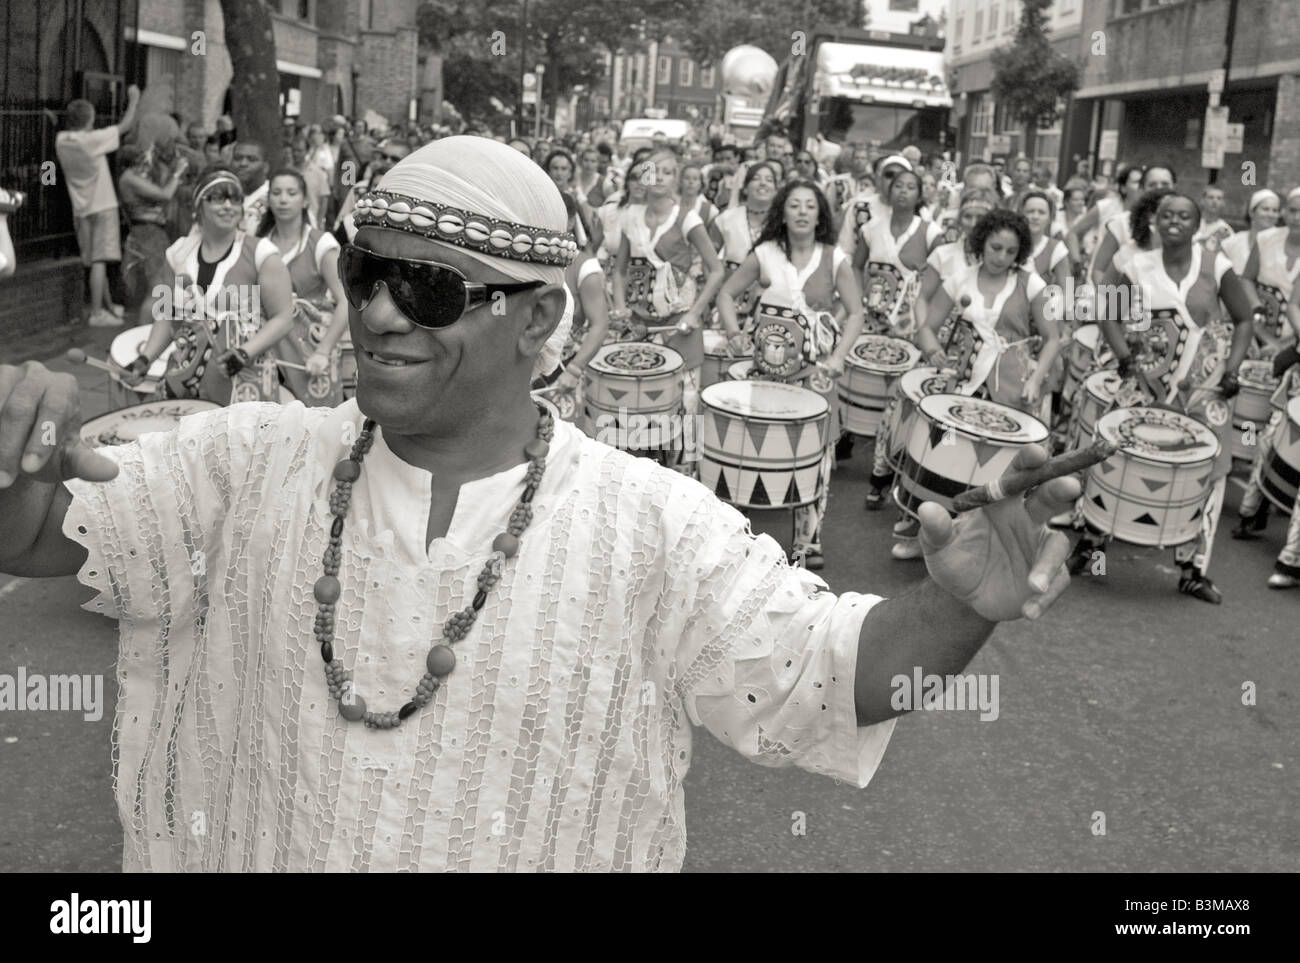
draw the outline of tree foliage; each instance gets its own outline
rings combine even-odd
[[[692,7],[686,16],[667,26],[668,32],[682,44],[692,58],[704,66],[719,63],[726,51],[740,44],[752,44],[764,50],[780,63],[790,56],[796,32],[800,31],[809,36],[817,26],[828,25],[862,28],[867,22],[870,8],[861,0],[708,0]]]
[[[1024,0],[1020,22],[1012,45],[995,50],[991,58],[995,73],[991,86],[992,92],[1026,128],[1028,137],[1038,126],[1048,126],[1060,117],[1061,102],[1079,88],[1080,72],[1078,64],[1057,52],[1049,42],[1046,29],[1046,12],[1053,0]]]
[[[512,110],[518,100],[521,66],[531,72],[539,63],[545,66],[542,89],[542,99],[553,104],[557,96],[577,85],[594,85],[604,74],[604,54],[652,38],[668,21],[679,22],[689,7],[687,0],[631,0],[612,3],[595,0],[529,0],[525,22],[523,0],[425,0],[416,13],[421,43],[443,54],[444,97],[473,122],[490,122],[501,116],[493,100]]]

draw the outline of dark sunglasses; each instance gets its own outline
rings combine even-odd
[[[338,260],[338,271],[348,303],[358,311],[364,310],[374,297],[380,283],[384,284],[394,304],[402,314],[419,327],[434,329],[450,326],[475,306],[486,302],[497,293],[508,295],[543,286],[545,282],[537,281],[502,284],[471,283],[459,269],[439,262],[379,255],[353,244],[342,246]]]
[[[209,203],[216,205],[227,201],[239,204],[243,202],[243,194],[232,189],[224,189],[218,188],[209,193],[204,195],[204,200]]]

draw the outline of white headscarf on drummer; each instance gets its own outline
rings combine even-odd
[[[567,232],[567,212],[559,191],[550,177],[526,156],[507,145],[483,137],[454,136],[433,141],[404,158],[383,176],[378,188],[537,228],[545,228],[560,234]],[[468,248],[456,247],[460,253],[519,282],[537,280],[550,284],[564,284],[565,268],[495,256]],[[565,285],[566,305],[563,316],[534,363],[533,378],[548,375],[560,364],[572,323],[574,308],[572,296]]]

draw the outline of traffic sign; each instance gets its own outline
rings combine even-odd
[[[526,72],[523,77],[522,103],[528,105],[537,103],[537,77],[534,73]]]
[[[1244,123],[1230,123],[1226,125],[1226,132],[1225,153],[1236,154],[1241,154],[1244,150]]]
[[[1225,88],[1226,78],[1226,71],[1222,69],[1218,69],[1211,72],[1208,84],[1208,92],[1212,94],[1222,94]]]
[[[1102,130],[1098,151],[1098,160],[1115,160],[1118,155],[1118,138],[1119,134],[1118,130]]]
[[[1201,166],[1208,169],[1220,169],[1224,167],[1227,143],[1229,110],[1225,107],[1207,107],[1203,137]]]

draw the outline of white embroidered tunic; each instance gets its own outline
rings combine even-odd
[[[106,451],[122,468],[110,484],[75,482],[63,531],[90,552],[78,578],[99,593],[85,608],[121,620],[114,747],[116,798],[125,833],[124,869],[166,871],[679,870],[685,853],[683,781],[691,759],[691,724],[701,725],[759,765],[799,767],[866,786],[886,747],[894,722],[858,729],[853,696],[859,629],[877,596],[830,593],[818,577],[789,565],[775,540],[750,534],[744,517],[685,476],[606,447],[558,420],[532,522],[468,636],[455,646],[459,663],[431,703],[393,731],[344,722],[328,694],[314,633],[312,588],[328,538],[330,474],[360,430],[362,415],[351,400],[335,409],[250,403],[189,417],[177,429]],[[443,621],[473,598],[476,576],[523,489],[524,464],[463,486],[447,536],[425,545],[432,475],[395,457],[379,430],[354,491],[343,539],[335,649],[373,710],[391,712],[408,700]]]

